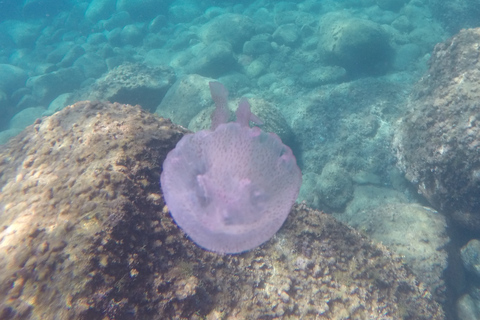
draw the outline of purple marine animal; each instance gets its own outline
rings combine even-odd
[[[185,135],[169,153],[164,162],[161,177],[161,185],[166,203],[174,220],[196,244],[208,250],[220,253],[238,253],[253,249],[270,239],[281,227],[297,198],[302,180],[301,172],[290,148],[282,143],[281,139],[274,133],[266,133],[257,127],[249,128],[249,120],[260,124],[261,120],[251,113],[249,104],[246,98],[241,98],[236,114],[236,122],[228,122],[229,113],[227,107],[228,92],[220,82],[210,82],[210,89],[216,108],[212,115],[212,129]]]

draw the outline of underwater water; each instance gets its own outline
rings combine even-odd
[[[459,30],[480,27],[480,7],[475,1],[407,0],[202,1],[184,0],[6,0],[0,1],[0,270],[0,319],[480,319],[480,188],[477,127],[480,30]],[[231,120],[242,96],[247,98],[253,114],[263,121],[253,132],[273,132],[292,150],[303,176],[297,202],[279,232],[259,248],[232,256],[203,251],[177,226],[168,211],[159,182],[163,160],[185,133],[209,129],[214,103],[208,86],[213,80],[222,83],[229,93],[227,118]],[[216,178],[218,186],[173,194],[178,206],[209,200],[208,191],[229,189],[229,195],[252,192],[224,205],[229,220],[257,222],[254,208],[247,218],[241,216],[245,198],[257,198],[256,207],[273,202],[282,190],[299,182],[280,177],[271,185],[264,181],[270,170],[249,167],[250,161],[241,171],[261,177],[261,187],[249,187],[250,179]],[[201,182],[200,172],[213,161],[209,157],[183,170],[197,172],[196,179],[181,181],[182,190]],[[231,168],[241,167],[246,143],[239,147]],[[270,228],[268,224],[253,230],[242,230],[250,239]],[[264,208],[275,221],[275,232],[282,223],[273,213],[289,208]],[[239,252],[252,245],[234,244],[221,252]],[[218,225],[208,225],[205,232],[217,232]]]

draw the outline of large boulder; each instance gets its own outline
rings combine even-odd
[[[480,44],[480,29],[463,30],[452,38],[436,46],[432,55],[429,71],[416,86],[409,102],[409,112],[400,122],[396,131],[394,142],[398,160],[398,166],[406,173],[406,178],[416,185],[419,191],[435,208],[448,214],[459,224],[473,230],[480,231],[480,156],[480,118],[479,113],[480,87],[478,80],[480,76],[480,61],[478,57],[478,48]]]
[[[255,250],[236,255],[221,255],[205,251],[188,239],[172,220],[164,203],[159,184],[161,165],[167,154],[186,131],[137,107],[117,104],[81,102],[34,123],[0,150],[0,270],[0,318],[5,319],[170,319],[217,319],[227,317],[243,319],[317,318],[332,319],[445,319],[443,312],[426,287],[418,281],[401,260],[382,246],[373,244],[355,231],[336,221],[330,216],[300,205],[294,207],[283,227],[276,236]]]
[[[382,74],[388,71],[391,66],[394,56],[394,51],[390,44],[390,36],[380,24],[368,20],[351,17],[343,13],[334,12],[324,15],[320,21],[318,33],[319,40],[318,51],[325,61],[344,68],[353,76],[362,75],[375,75]]]

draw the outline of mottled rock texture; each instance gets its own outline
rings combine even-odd
[[[87,100],[95,100],[117,102],[128,104],[138,104],[148,111],[153,112],[157,106],[162,100],[169,89],[175,81],[175,76],[174,72],[171,68],[163,66],[151,67],[141,64],[125,63],[111,70],[90,86],[73,95],[69,101]]]
[[[480,74],[479,48],[480,44],[480,29],[461,30],[456,36],[436,46],[432,55],[429,71],[416,86],[409,102],[410,111],[402,120],[397,129],[394,143],[397,153],[399,167],[406,173],[406,178],[418,186],[418,190],[437,209],[450,215],[458,224],[473,230],[480,230],[480,118],[479,112],[480,90],[479,80]]]
[[[420,283],[398,258],[381,246],[373,244],[355,231],[335,221],[332,217],[300,205],[294,207],[283,227],[275,237],[257,249],[240,255],[219,255],[205,251],[190,241],[174,223],[165,207],[158,183],[162,164],[166,155],[186,131],[166,120],[144,112],[138,107],[116,104],[80,102],[34,123],[0,150],[0,319],[322,319],[444,319],[442,308],[434,301],[427,287]]]

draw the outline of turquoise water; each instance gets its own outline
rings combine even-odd
[[[435,45],[449,38],[462,28],[480,26],[480,7],[475,1],[405,0],[283,1],[214,1],[108,0],[78,1],[28,0],[22,1],[0,0],[0,143],[5,143],[39,118],[50,115],[79,100],[100,100],[141,105],[145,110],[166,117],[195,132],[202,127],[198,116],[213,104],[208,93],[208,81],[218,80],[227,87],[233,100],[247,95],[254,107],[267,108],[274,117],[272,128],[293,151],[302,170],[303,182],[298,201],[333,215],[403,254],[412,254],[411,260],[422,259],[446,269],[446,240],[439,230],[422,229],[432,246],[424,249],[424,254],[401,251],[395,244],[401,242],[390,229],[369,233],[369,219],[389,219],[387,207],[418,203],[428,206],[395,165],[396,159],[391,147],[394,123],[405,114],[408,97],[414,85],[428,69],[428,61]],[[441,301],[447,310],[454,310],[455,300],[467,292],[467,276],[458,281],[440,280],[429,283],[435,287],[447,286],[447,301]],[[420,213],[411,211],[403,214],[408,219],[393,226],[405,234],[410,227],[410,219]],[[175,81],[185,79],[191,88],[179,95]],[[480,298],[474,296],[472,304],[480,310]],[[460,249],[456,246],[451,254],[454,260]],[[380,214],[370,216],[365,211]],[[438,228],[446,228],[440,222]]]

